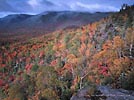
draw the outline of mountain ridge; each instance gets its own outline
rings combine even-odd
[[[100,20],[102,18],[106,17],[111,13],[94,13],[80,12],[62,11],[58,12],[56,11],[52,11],[50,12],[46,12],[36,15],[21,14],[17,14],[9,15],[3,18],[0,18],[0,34],[4,33],[5,34],[12,34],[16,33],[21,34],[31,33],[32,31],[33,35],[35,33],[46,33],[54,31],[58,29],[62,29],[72,25],[76,26],[80,26],[91,23],[92,22]]]

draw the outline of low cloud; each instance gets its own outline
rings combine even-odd
[[[49,9],[54,7],[55,6],[52,2],[45,0],[28,0],[27,3],[32,9],[35,13],[38,13],[49,10]],[[51,10],[53,10],[52,8]]]
[[[85,4],[80,2],[76,2],[75,4],[70,5],[70,8],[73,10],[78,10],[85,11],[94,12],[99,11],[104,12],[113,11],[117,11],[120,9],[113,6],[106,5],[96,4]]]
[[[7,14],[18,13],[37,14],[46,11],[80,11],[97,12],[103,12],[114,11],[118,11],[123,3],[133,4],[134,0],[113,0],[109,1],[105,0],[96,0],[92,1],[84,0],[0,0],[0,16],[2,16]]]
[[[5,12],[12,11],[16,11],[8,2],[7,0],[1,0],[0,3],[0,12]]]
[[[40,6],[40,2],[37,1],[39,0],[28,0],[28,2],[27,2],[30,6],[34,8],[34,7],[39,6]]]

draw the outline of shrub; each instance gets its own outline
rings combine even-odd
[[[37,64],[33,65],[33,66],[31,70],[35,72],[38,70],[39,66]]]
[[[49,89],[44,89],[41,94],[42,98],[42,100],[59,100],[59,98],[55,91],[52,91],[54,90],[47,88]]]

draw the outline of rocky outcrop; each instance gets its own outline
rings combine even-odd
[[[112,89],[111,87],[107,86],[97,86],[96,88],[88,87],[84,88],[80,90],[74,95],[72,96],[70,100],[134,100],[134,91],[130,91],[122,89]]]

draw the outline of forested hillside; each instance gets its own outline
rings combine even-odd
[[[123,6],[120,12],[111,15],[99,21],[82,27],[78,29],[68,29],[56,31],[52,33],[42,36],[38,38],[33,38],[22,43],[8,44],[0,47],[0,100],[69,100],[74,95],[81,89],[87,86],[91,86],[94,88],[99,85],[104,86],[108,85],[115,89],[122,88],[128,90],[134,90],[134,32],[134,6]],[[92,88],[89,92],[88,98],[95,94]],[[99,98],[94,100],[100,100]]]

